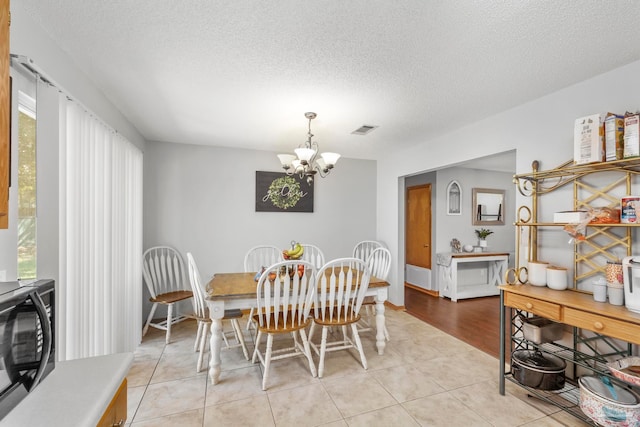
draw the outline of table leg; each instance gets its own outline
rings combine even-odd
[[[504,291],[500,289],[500,302],[499,325],[499,336],[500,340],[499,347],[499,359],[500,363],[499,378],[499,392],[501,395],[505,395],[505,370],[506,354],[505,356],[506,348],[505,344],[506,334],[506,321],[504,301]],[[511,316],[508,317],[511,319]]]
[[[209,376],[213,384],[217,384],[219,381],[221,370],[221,361],[220,354],[222,346],[222,318],[224,314],[224,302],[220,301],[207,301],[211,318],[212,319],[211,332],[210,349],[211,353],[210,357]]]
[[[386,341],[384,332],[385,328],[385,318],[384,311],[385,313],[384,301],[386,301],[388,297],[388,293],[386,288],[384,289],[378,290],[376,297],[376,346],[378,350],[378,355],[383,355],[386,345]]]

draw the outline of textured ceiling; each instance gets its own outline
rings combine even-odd
[[[311,127],[322,151],[336,151],[348,157],[374,159],[389,150],[416,144],[583,80],[640,59],[640,7],[635,1],[527,1],[327,0],[323,1],[281,0],[277,1],[207,0],[18,0],[29,14],[75,61],[148,140],[226,146],[288,152],[304,140],[308,128],[304,113],[312,110],[318,114]],[[350,134],[362,124],[380,126],[365,137]]]

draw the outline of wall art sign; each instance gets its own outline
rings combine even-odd
[[[309,185],[304,177],[302,179],[297,175],[289,176],[284,173],[276,172],[272,172],[256,171],[256,191],[255,208],[256,212],[313,212],[314,186],[313,180]]]

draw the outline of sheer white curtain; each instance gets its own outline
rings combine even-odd
[[[59,310],[59,360],[66,360],[134,350],[141,340],[142,296],[141,271],[142,237],[142,154],[138,148],[100,121],[78,104],[61,96],[60,103],[60,210],[60,277],[58,306]]]

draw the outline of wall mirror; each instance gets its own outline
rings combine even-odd
[[[505,191],[496,189],[472,188],[472,225],[504,225],[504,207]]]
[[[455,180],[450,182],[447,188],[447,215],[461,215],[462,197],[460,184]]]

